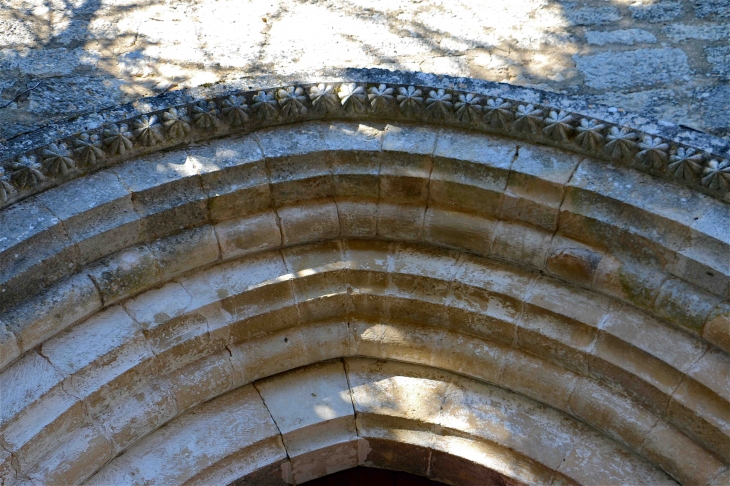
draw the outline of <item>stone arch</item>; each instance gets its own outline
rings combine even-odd
[[[336,469],[329,446],[351,453],[342,464],[402,468],[408,464],[386,463],[398,451],[431,458],[416,473],[468,484],[436,464],[459,464],[496,481],[524,483],[645,483],[722,484],[728,476],[730,420],[728,298],[730,230],[726,180],[707,156],[666,138],[649,136],[640,147],[633,131],[606,123],[591,132],[579,129],[579,115],[502,99],[504,126],[485,117],[498,98],[458,90],[417,86],[393,87],[375,78],[367,82],[270,89],[169,106],[130,120],[116,119],[83,135],[24,151],[13,164],[2,226],[11,237],[2,250],[2,388],[9,392],[0,414],[3,477],[6,482],[133,482],[179,473],[170,483],[217,478],[302,482]],[[200,462],[156,473],[143,467],[145,459],[184,446],[179,434],[192,433],[205,415],[225,435],[229,407],[250,407],[262,416],[262,439],[271,449],[188,449]],[[267,393],[284,403],[324,391],[333,380],[346,384],[350,415],[285,429],[298,411],[268,406]],[[409,412],[409,390],[431,389],[442,390],[416,400],[426,408]],[[402,383],[406,378],[416,384],[395,395],[377,383]],[[448,421],[438,407],[460,395]],[[44,172],[32,172],[32,153],[45,159]],[[493,430],[486,425],[497,408],[507,410]],[[99,135],[95,151],[73,140],[90,140]],[[91,153],[100,158],[99,166],[84,165]],[[704,164],[697,178],[690,163]]]

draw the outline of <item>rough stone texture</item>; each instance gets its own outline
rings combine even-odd
[[[247,2],[244,7],[234,0],[196,3],[182,0],[166,3],[134,0],[120,4],[111,1],[74,4],[10,1],[0,13],[0,103],[9,105],[0,110],[1,137],[10,138],[57,119],[88,112],[174,89],[266,74],[306,73],[313,69],[376,67],[466,76],[586,96],[604,95],[603,100],[618,109],[641,112],[726,137],[728,125],[709,124],[703,114],[713,101],[712,89],[722,82],[710,59],[710,51],[727,43],[727,33],[722,34],[730,9],[726,0],[667,1],[635,3],[592,0],[581,2],[548,2],[537,0],[472,2],[458,6],[436,0],[418,3],[374,1],[356,5],[335,0],[315,3],[301,1]],[[643,76],[626,85],[609,84],[596,79],[598,71],[615,78],[614,65],[631,68],[621,60],[635,61],[667,71],[661,77],[672,97],[642,103],[642,93],[650,93],[657,76]],[[642,39],[654,38],[665,46],[654,61],[628,41],[625,32],[643,29]],[[687,54],[689,64],[672,65],[675,60],[685,61],[679,50]],[[319,41],[324,32],[332,42]],[[595,35],[607,37],[594,44]],[[596,59],[591,65],[580,59]]]
[[[60,235],[75,252],[73,262],[48,289],[29,295],[0,314],[0,338],[11,354],[0,373],[0,386],[12,390],[0,414],[0,450],[10,451],[13,471],[38,482],[77,483],[96,473],[91,483],[186,482],[207,484],[267,477],[275,484],[303,481],[358,464],[404,469],[446,480],[465,480],[454,467],[486,481],[498,474],[520,483],[611,483],[666,484],[673,479],[700,484],[721,480],[728,463],[730,361],[726,352],[729,222],[728,203],[636,169],[561,150],[560,130],[546,131],[548,116],[533,123],[526,117],[519,130],[557,135],[554,147],[423,123],[305,121],[193,146],[153,150],[90,176],[109,185],[80,198],[89,208],[60,203],[57,218],[34,228],[16,209],[42,199],[50,209],[54,194],[73,198],[83,177],[9,208],[19,235],[5,251],[31,254],[48,235]],[[104,233],[124,235],[132,211],[143,238],[103,249]],[[645,139],[632,164],[656,163],[669,155]],[[44,271],[41,262],[8,270],[8,280]],[[82,304],[69,308],[69,290]]]

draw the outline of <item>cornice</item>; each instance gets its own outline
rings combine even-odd
[[[618,165],[628,166],[684,185],[730,203],[730,160],[727,141],[702,134],[683,132],[676,127],[659,125],[646,120],[638,125],[636,117],[612,114],[611,109],[594,107],[577,102],[566,96],[469,79],[371,70],[354,70],[318,78],[311,74],[297,79],[261,78],[247,85],[242,81],[205,88],[164,94],[42,129],[6,143],[0,163],[0,207],[4,207],[55,186],[120,162],[173,147],[254,131],[268,127],[317,120],[381,120],[455,127],[503,136],[558,148]]]

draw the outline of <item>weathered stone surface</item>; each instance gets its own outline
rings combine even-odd
[[[656,38],[652,33],[645,30],[637,29],[621,29],[623,30],[605,31],[586,31],[586,38],[588,43],[601,46],[608,44],[620,44],[633,45],[636,43],[648,43],[652,44],[657,42]]]
[[[642,85],[651,86],[680,80],[691,73],[686,54],[682,50],[675,48],[653,49],[646,48],[633,51],[625,51],[614,53],[603,53],[574,57],[577,68],[585,77],[587,86],[597,89],[606,89],[611,87],[626,88]]]

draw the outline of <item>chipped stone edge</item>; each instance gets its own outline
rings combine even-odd
[[[285,77],[256,77],[207,87],[167,93],[56,124],[6,142],[0,162],[0,209],[63,183],[130,159],[167,149],[237,134],[249,133],[267,127],[317,120],[386,121],[421,123],[475,130],[555,147],[615,164],[627,166],[682,184],[726,202],[730,202],[730,144],[723,139],[702,134],[683,132],[676,127],[654,123],[637,124],[632,116],[612,114],[609,108],[586,105],[562,95],[472,79],[379,70],[353,69],[335,72]]]

